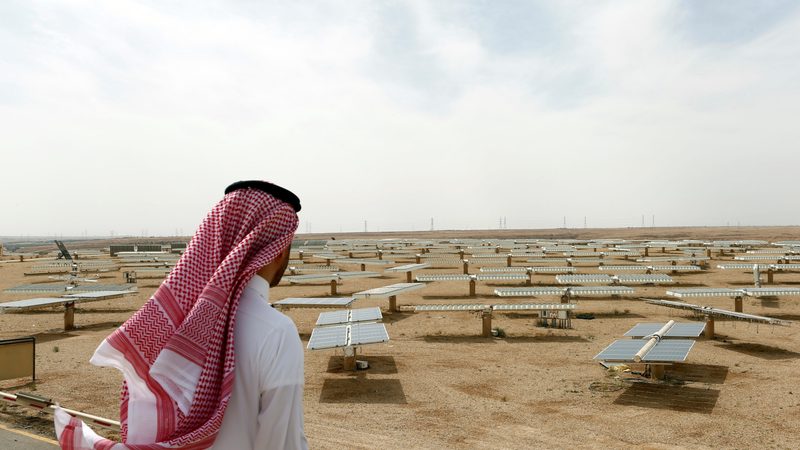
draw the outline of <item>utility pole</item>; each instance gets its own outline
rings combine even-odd
[[[364,220],[364,231],[366,234],[367,230],[367,220]]]
[[[588,217],[584,216],[584,229],[588,228],[587,227],[587,218]]]
[[[563,228],[565,229],[567,228],[566,221],[566,216],[563,216]]]
[[[431,217],[430,222],[430,230],[433,231],[434,231],[434,219],[435,218]]]

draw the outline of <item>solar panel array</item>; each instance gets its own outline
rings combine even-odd
[[[436,311],[482,311],[490,308],[490,305],[480,304],[439,304],[435,305],[415,305],[415,312]]]
[[[707,315],[717,315],[742,320],[757,322],[762,322],[775,325],[788,325],[790,322],[769,317],[743,313],[703,306],[674,301],[655,299],[646,299],[647,303],[667,307],[691,310],[696,313]]]
[[[667,331],[664,335],[663,338],[674,337],[699,337],[702,333],[705,327],[705,323],[674,323]],[[641,338],[656,333],[666,324],[662,323],[639,323],[624,334],[624,336]]]
[[[319,326],[357,322],[365,322],[378,321],[383,318],[379,307],[372,307],[370,308],[364,308],[348,310],[344,310],[321,313],[317,320],[316,325]]]
[[[407,264],[395,267],[385,269],[384,272],[409,272],[429,268],[431,265],[428,263],[413,263],[411,264]]]
[[[691,340],[662,340],[655,345],[642,357],[642,362],[647,363],[672,363],[685,361],[689,353],[695,342]],[[596,360],[614,362],[630,362],[634,361],[634,357],[648,342],[648,340],[616,340],[593,358]]]
[[[607,283],[609,284],[613,281],[611,276],[606,274],[577,274],[575,275],[557,275],[555,278],[559,284],[570,284],[593,283]]]
[[[618,283],[633,284],[665,284],[674,283],[674,280],[669,275],[663,274],[646,274],[642,275],[617,275],[614,277]]]
[[[371,289],[352,294],[356,298],[372,298],[370,297],[383,298],[393,296],[405,292],[407,292],[425,287],[425,284],[421,283],[398,283],[391,285]]]
[[[691,297],[733,297],[742,295],[741,290],[726,288],[686,288],[682,289],[667,290],[666,294],[680,298]]]
[[[421,282],[448,281],[468,281],[474,278],[472,275],[466,274],[431,274],[427,275],[420,275],[415,277],[416,281]]]
[[[288,307],[323,308],[341,308],[348,307],[356,300],[351,297],[323,297],[321,298],[287,298],[273,303],[274,306],[281,307]]]

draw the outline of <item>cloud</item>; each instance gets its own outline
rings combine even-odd
[[[191,4],[126,1],[107,3],[73,1],[4,3],[0,8],[0,120],[5,141],[0,188],[17,195],[0,197],[0,207],[16,220],[3,225],[0,234],[99,233],[173,233],[176,228],[192,230],[229,181],[264,177],[291,187],[304,198],[303,220],[315,231],[360,230],[364,220],[381,229],[426,229],[432,216],[439,227],[493,227],[500,216],[508,216],[510,227],[558,227],[566,214],[574,225],[587,215],[591,226],[638,226],[641,214],[656,214],[660,224],[715,225],[736,219],[743,224],[790,224],[800,219],[790,208],[764,204],[769,191],[791,191],[797,133],[791,118],[798,116],[798,9],[785,2],[754,6],[736,2],[708,9],[685,2],[518,2],[500,8],[493,2],[198,2]]]

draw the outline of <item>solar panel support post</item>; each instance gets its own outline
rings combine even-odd
[[[360,268],[362,272],[365,271],[366,271],[366,264],[362,263],[361,265],[360,263]]]
[[[356,348],[351,346],[344,347],[344,357],[343,366],[344,370],[348,371],[352,371],[356,369]]]
[[[708,258],[712,258],[712,252],[710,248],[708,249],[706,249],[706,255]]]
[[[421,263],[421,256],[420,254],[416,254],[415,257],[415,261],[417,264]]]
[[[382,260],[383,252],[382,250],[378,250],[377,252],[377,256],[379,260]]]
[[[331,295],[337,295],[337,281],[338,280],[334,279],[330,281]]]
[[[64,331],[74,330],[74,322],[75,302],[70,302],[65,304],[64,321]]]
[[[465,274],[469,274],[469,261],[467,260],[463,260],[463,273]]]
[[[476,294],[476,279],[472,277],[469,281],[469,296],[473,298]]]
[[[512,256],[510,253],[507,257],[507,267],[512,267]]]
[[[528,275],[528,280],[526,281],[526,285],[531,286],[533,283],[533,275],[534,273],[533,268],[529,267],[525,269]]]
[[[773,275],[774,277],[774,271],[772,267],[770,267],[767,272],[767,284],[772,284],[774,283],[773,279],[774,281]]]
[[[492,309],[486,309],[481,312],[482,324],[482,333],[483,337],[492,337]]]
[[[714,320],[713,316],[709,314],[705,318],[705,325],[704,334],[705,338],[710,339],[714,339],[715,333],[714,324]]]
[[[410,271],[406,272],[406,282],[409,283],[413,282],[412,277],[412,273],[413,272]]]
[[[398,311],[397,306],[397,299],[396,295],[394,295],[389,297],[389,308],[391,312],[396,312]]]
[[[659,364],[650,364],[650,371],[651,379],[656,380],[661,380],[665,379],[665,365]]]
[[[304,252],[303,250],[299,250],[298,253],[298,259],[302,261],[303,260]]]
[[[735,306],[734,311],[737,312],[743,312],[743,299],[741,295],[734,297]]]
[[[645,246],[644,249],[644,256],[647,257],[649,256],[649,247]]]

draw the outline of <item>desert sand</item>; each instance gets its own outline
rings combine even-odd
[[[482,338],[480,318],[470,313],[438,313],[389,312],[387,300],[358,300],[354,307],[381,306],[391,342],[363,347],[360,357],[371,363],[368,371],[343,371],[341,351],[306,351],[304,404],[307,437],[312,448],[656,448],[800,448],[800,322],[785,327],[717,320],[715,340],[700,338],[685,363],[667,368],[667,382],[658,382],[608,372],[591,358],[638,322],[700,321],[689,312],[646,304],[638,297],[665,298],[668,287],[751,287],[753,275],[744,271],[716,269],[717,264],[733,261],[732,255],[714,255],[709,270],[701,273],[672,275],[678,283],[671,286],[636,286],[636,295],[619,298],[577,298],[577,313],[593,313],[594,320],[572,319],[573,329],[550,329],[537,326],[536,313],[497,314],[492,324],[505,330],[505,338]],[[32,335],[37,337],[35,385],[24,379],[0,381],[0,390],[32,392],[58,400],[64,406],[116,419],[121,375],[115,370],[91,366],[88,361],[99,342],[147,300],[160,280],[140,280],[137,295],[79,305],[74,319],[78,329],[63,332],[63,308],[0,315],[0,339]],[[338,235],[337,239],[389,237],[427,238],[484,237],[508,238],[761,239],[770,241],[800,239],[800,227],[595,230],[512,230]],[[399,306],[433,303],[511,303],[523,301],[493,296],[494,288],[520,284],[478,282],[476,297],[468,297],[465,282],[435,282],[422,289],[398,296]],[[0,406],[0,422],[53,437],[50,415],[5,405]],[[800,301],[797,297],[765,300],[744,299],[744,311],[786,320],[800,321]],[[35,261],[0,263],[0,290],[46,278],[22,275]],[[329,284],[291,285],[284,283],[271,290],[271,299],[329,295]],[[339,296],[403,281],[406,274],[388,274],[378,278],[345,280],[339,287]],[[287,311],[306,344],[320,310],[294,309]],[[800,286],[800,272],[776,272],[775,285]],[[732,310],[734,301],[721,297],[689,301]],[[555,285],[554,275],[539,274],[533,279],[536,284]],[[100,282],[123,283],[122,272],[112,272]],[[422,273],[461,273],[458,267],[417,271]],[[0,302],[40,296],[0,294]],[[559,301],[552,297],[527,300],[531,302]],[[579,273],[598,273],[597,268],[585,268]],[[359,266],[341,266],[346,270],[359,270]],[[659,248],[649,256],[662,256]]]

